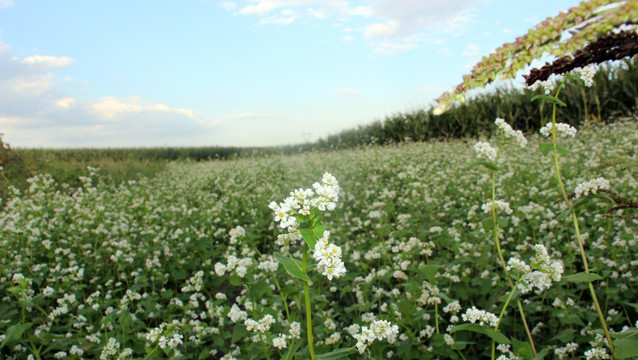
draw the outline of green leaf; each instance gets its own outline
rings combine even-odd
[[[568,150],[559,144],[557,144],[556,147],[559,153],[565,156],[567,156],[569,154],[569,150]]]
[[[420,275],[422,275],[426,278],[431,282],[434,282],[436,274],[441,266],[442,265],[420,265],[418,269]]]
[[[578,283],[590,282],[603,279],[600,275],[592,273],[587,273],[581,272],[579,273],[578,273],[562,277],[565,282]]]
[[[621,359],[638,358],[638,332],[634,331],[633,332],[629,331],[627,336],[623,338],[613,341],[614,347],[615,348],[614,355],[615,359]],[[633,328],[629,330],[634,330]]]
[[[539,94],[532,97],[530,101],[534,101],[540,99],[556,104],[560,106],[566,107],[567,105],[563,102],[557,98],[552,96],[543,94]]]
[[[533,360],[541,360],[545,358],[549,352],[549,348],[546,347],[541,350],[541,351],[537,353],[538,354],[531,359]]]
[[[326,229],[325,228],[321,223],[317,223],[313,228],[313,231],[317,239],[318,239],[322,238],[324,233]]]
[[[295,261],[294,259],[283,256],[280,254],[275,253],[274,256],[284,267],[290,275],[304,281],[310,281],[310,279],[306,273],[301,269],[300,261]]]
[[[524,358],[529,358],[533,356],[533,352],[530,343],[517,340],[518,339],[512,339],[514,351],[515,354]]]
[[[493,219],[491,217],[489,218],[485,218],[485,219],[481,221],[481,223],[483,227],[486,232],[490,232],[492,229],[494,225]]]
[[[239,276],[233,275],[231,276],[229,276],[228,279],[231,285],[236,286],[238,286],[242,284],[242,280]]]
[[[357,352],[356,348],[355,347],[351,347],[349,348],[343,348],[319,355],[318,354],[316,358],[319,360],[329,360],[338,359],[349,355]]]
[[[232,343],[237,343],[238,341],[242,339],[249,333],[246,327],[242,324],[236,324],[233,329],[232,338]]]
[[[539,144],[539,148],[543,156],[547,156],[549,153],[553,151],[553,143],[546,142],[542,142],[540,143]]]
[[[314,251],[315,245],[318,238],[316,236],[312,228],[299,228],[299,230],[304,240],[308,245],[311,250]]]
[[[450,334],[455,332],[464,330],[479,333],[486,335],[496,342],[500,344],[511,344],[511,341],[503,334],[491,328],[484,327],[477,324],[465,323],[467,324],[463,324],[455,326],[450,330]]]
[[[295,342],[297,343],[293,343],[286,354],[283,358],[283,360],[290,360],[294,359],[294,356],[301,344],[301,342]]]
[[[13,340],[17,340],[21,338],[23,333],[32,326],[32,323],[23,323],[19,324],[16,324],[8,328],[6,332],[6,336],[4,340],[0,345],[0,349],[1,348],[8,342]]]
[[[470,168],[478,166],[482,166],[486,168],[491,171],[497,171],[501,169],[498,166],[491,162],[481,161],[477,161],[472,164]]]
[[[250,294],[251,294],[253,298],[259,299],[263,298],[265,294],[269,293],[272,291],[266,282],[262,280],[263,281],[259,281],[252,286],[250,288]]]

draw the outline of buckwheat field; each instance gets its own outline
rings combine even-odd
[[[58,184],[45,174],[30,179],[30,188],[7,199],[0,215],[0,355],[7,359],[162,359],[294,359],[316,358],[423,359],[534,358],[560,359],[605,358],[607,337],[612,337],[617,359],[636,354],[638,313],[638,221],[633,214],[614,207],[620,198],[636,199],[636,168],[629,165],[638,145],[638,124],[630,119],[603,126],[584,124],[573,137],[560,138],[560,150],[554,158],[542,134],[528,135],[525,148],[505,121],[493,125],[493,137],[472,141],[421,143],[229,161],[173,162],[158,176],[111,186],[97,168],[88,168],[78,188]],[[557,184],[554,159],[560,161],[561,179],[577,220],[577,230]],[[593,286],[609,335],[603,330],[588,286]],[[505,145],[508,133],[514,141]]]

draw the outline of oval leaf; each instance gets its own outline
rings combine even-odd
[[[556,104],[560,106],[566,107],[567,105],[559,99],[549,95],[540,94],[532,97],[531,100],[532,102],[536,100],[540,99]]]
[[[355,347],[351,347],[349,348],[344,348],[338,349],[328,353],[320,354],[322,355],[317,355],[317,360],[332,360],[341,358],[357,352],[356,348]]]
[[[299,228],[299,230],[304,240],[308,245],[311,250],[314,251],[315,246],[317,239],[317,238],[312,228]]]
[[[547,156],[553,149],[553,144],[551,143],[545,142],[541,142],[543,143],[539,143],[539,148],[541,152],[544,156]]]
[[[284,267],[289,274],[295,277],[304,281],[310,281],[310,279],[306,273],[302,270],[298,262],[291,258],[286,257],[275,253],[274,256]]]
[[[496,342],[500,344],[511,344],[511,341],[503,334],[491,328],[484,327],[477,324],[465,323],[467,324],[463,324],[455,326],[449,331],[452,333],[463,330],[479,333],[486,335]]]
[[[578,273],[562,277],[565,282],[578,283],[590,282],[603,279],[600,275],[592,273],[587,273],[581,272],[579,273]]]

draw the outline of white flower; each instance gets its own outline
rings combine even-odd
[[[549,95],[554,89],[554,84],[552,81],[548,80],[542,81],[539,80],[532,84],[529,88],[534,91],[538,89],[539,87],[543,87],[545,94]]]
[[[562,123],[556,123],[555,127],[558,135],[562,137],[573,137],[577,134],[577,129],[573,127],[568,124]],[[543,136],[548,137],[552,136],[552,132],[553,126],[552,122],[549,122],[539,131]]]
[[[600,177],[577,185],[574,192],[576,199],[589,195],[591,193],[595,194],[601,189],[608,190],[610,187],[610,183],[606,178]]]
[[[389,322],[385,320],[374,320],[370,325],[370,327],[365,326],[361,327],[361,332],[352,336],[357,340],[356,346],[360,354],[363,354],[369,345],[376,340],[381,340],[385,339],[390,343],[394,343],[398,334],[398,325],[393,325]]]
[[[245,319],[244,324],[249,331],[256,331],[261,333],[265,333],[270,330],[271,325],[275,323],[275,320],[273,316],[267,313],[263,318],[258,321],[251,319]]]
[[[463,320],[473,323],[478,322],[482,326],[487,324],[492,327],[496,327],[498,323],[498,319],[496,315],[492,313],[482,310],[477,309],[474,305],[469,309],[462,315]]]
[[[247,318],[247,314],[245,311],[241,311],[241,309],[236,305],[238,304],[233,304],[230,310],[227,315],[230,319],[231,321],[235,323],[239,321],[244,320]]]
[[[341,248],[338,246],[328,242],[330,234],[329,231],[324,231],[323,237],[316,242],[313,257],[318,262],[317,269],[330,280],[340,277],[346,273],[345,265],[341,259],[342,253]]]
[[[513,212],[511,208],[510,207],[509,203],[499,200],[495,200],[493,203],[491,200],[481,206],[482,210],[486,213],[491,213],[493,207],[495,208],[497,213],[500,212],[504,212],[509,215]]]
[[[597,360],[608,359],[611,357],[607,353],[605,348],[592,348],[584,353],[585,356],[587,360]]]
[[[586,87],[591,87],[593,84],[593,79],[597,71],[597,67],[593,64],[590,64],[581,69],[581,70],[579,74],[580,77],[583,81]]]
[[[491,146],[489,143],[485,142],[477,142],[474,146],[474,148],[478,158],[484,158],[492,162],[496,159],[497,153],[497,149]]]
[[[527,144],[527,140],[523,134],[521,130],[515,131],[504,119],[498,118],[495,121],[495,123],[500,130],[503,131],[505,138],[514,138],[517,142],[521,148],[525,148]]]
[[[280,350],[281,350],[287,347],[286,340],[286,336],[281,334],[279,334],[279,336],[272,339],[273,346]]]

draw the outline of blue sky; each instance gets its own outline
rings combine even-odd
[[[392,114],[429,107],[434,99],[457,84],[476,62],[504,43],[512,41],[539,22],[580,3],[576,0],[243,0],[230,1],[200,0],[168,1],[127,0],[91,1],[76,0],[46,1],[0,0],[0,131],[13,147],[265,146],[302,143],[375,121]]]

